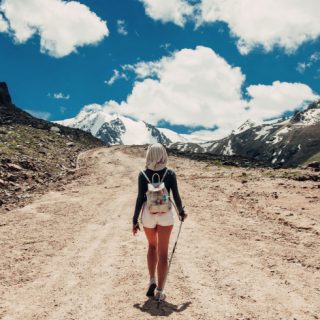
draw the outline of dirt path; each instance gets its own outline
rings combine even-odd
[[[143,167],[143,159],[139,150],[134,148],[115,147],[95,149],[82,154],[79,160],[79,177],[60,191],[53,191],[38,197],[31,205],[0,215],[0,318],[7,320],[62,319],[66,320],[107,319],[152,319],[156,316],[167,316],[174,319],[320,319],[320,205],[319,184],[312,182],[289,182],[285,180],[269,178],[267,171],[219,168],[185,159],[172,158],[170,165],[178,172],[180,190],[189,215],[183,229],[167,285],[168,301],[157,311],[155,303],[144,296],[148,279],[146,264],[146,241],[142,232],[136,237],[131,236],[131,218],[136,195],[138,169]]]

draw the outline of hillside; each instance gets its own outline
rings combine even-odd
[[[58,184],[67,174],[71,178],[74,173],[73,169],[76,167],[76,158],[80,152],[92,148],[104,145],[103,142],[88,133],[78,129],[73,129],[49,122],[35,117],[17,107],[13,104],[6,84],[2,82],[0,86],[0,202],[0,207],[9,209],[17,205],[21,206],[31,198],[35,192],[43,192],[55,183]]]
[[[320,160],[320,101],[309,105],[305,110],[297,112],[288,119],[266,124],[256,125],[248,121],[228,136],[222,139],[199,144],[182,143],[178,142],[171,144],[170,148],[185,152],[200,153],[205,153],[226,156],[241,156],[250,159],[263,162],[276,167],[295,167],[299,165],[303,165],[312,161]]]

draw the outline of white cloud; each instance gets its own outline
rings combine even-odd
[[[234,118],[229,115],[234,114],[235,110],[242,110],[245,102],[241,100],[241,86],[245,78],[240,68],[231,66],[222,58],[209,48],[199,46],[194,50],[185,48],[169,57],[164,57],[160,61],[147,63],[141,62],[132,67],[141,80],[135,83],[132,93],[125,102],[121,103],[120,110],[127,115],[141,119],[154,124],[163,119],[173,124],[182,124],[194,127],[200,125],[210,128],[216,125],[223,127],[233,127]],[[149,76],[157,78],[150,79]]]
[[[1,11],[0,14],[0,32],[7,32],[9,27],[7,21],[5,21],[5,20],[1,14]]]
[[[171,47],[171,43],[163,43],[165,44],[161,44],[160,47],[162,49],[163,49],[168,52],[170,47]]]
[[[124,71],[136,73],[136,79],[132,92],[125,101],[118,103],[114,101],[108,101],[98,108],[104,108],[106,112],[111,114],[116,113],[135,118],[156,125],[164,120],[172,125],[184,125],[193,128],[201,127],[203,128],[192,133],[192,137],[197,140],[222,138],[241,125],[248,119],[260,124],[264,120],[281,116],[286,111],[292,111],[301,106],[307,101],[315,100],[319,97],[306,85],[301,83],[291,83],[275,81],[270,85],[257,84],[247,87],[247,93],[250,99],[246,100],[242,95],[242,88],[245,80],[245,76],[239,67],[231,66],[211,49],[206,47],[199,46],[194,49],[183,49],[157,61],[145,62],[140,62],[134,65],[127,65],[122,67]],[[219,130],[212,131],[215,126]]]
[[[10,24],[10,31],[17,43],[24,43],[37,33],[40,37],[41,53],[47,53],[54,57],[59,58],[68,55],[77,50],[77,48],[85,45],[96,44],[109,34],[106,22],[102,20],[86,6],[76,1],[48,0],[3,0],[0,9],[8,20]]]
[[[128,79],[127,75],[123,72],[121,72],[115,69],[114,71],[113,69],[113,74],[109,80],[104,81],[104,83],[105,83],[110,86],[114,84],[117,80],[122,79],[128,80]]]
[[[247,93],[253,98],[249,101],[248,105],[250,109],[247,114],[250,119],[257,122],[261,122],[263,120],[281,116],[284,112],[293,110],[299,107],[304,106],[305,102],[314,101],[320,97],[314,93],[309,86],[301,83],[292,83],[275,81],[270,85],[252,85],[247,88]]]
[[[320,36],[320,21],[318,15],[320,8],[320,2],[317,0],[306,0],[302,1],[298,0],[243,0],[239,1],[235,0],[202,0],[200,7],[201,12],[200,23],[209,22],[222,21],[228,24],[232,35],[238,38],[237,46],[242,54],[246,54],[254,48],[261,45],[266,51],[270,51],[276,46],[282,47],[289,53],[294,51],[304,42],[316,39]]]
[[[180,26],[184,25],[186,21],[188,16],[189,16],[193,13],[194,7],[186,0],[171,0],[167,1],[153,0],[140,0],[144,5],[147,15],[151,17],[152,19],[161,21],[162,22],[172,22]]]
[[[48,120],[50,118],[51,114],[50,112],[41,111],[35,110],[26,109],[24,110],[33,116],[37,118],[44,119],[44,120]]]
[[[310,57],[310,61],[312,62],[316,62],[320,60],[320,52],[318,51],[316,52],[314,52]]]
[[[320,52],[316,51],[310,56],[307,62],[301,62],[297,64],[296,70],[300,73],[304,73],[306,69],[310,68],[320,60]]]
[[[298,63],[296,69],[298,72],[302,74],[302,72],[303,74],[308,67],[309,69],[310,64],[309,63],[301,62],[302,63]]]
[[[158,75],[163,67],[163,61],[168,58],[163,58],[159,61],[151,62],[147,62],[143,61],[139,62],[134,65],[131,65],[127,64],[123,66],[122,67],[122,68],[125,72],[130,71],[134,72],[136,75],[137,79],[144,79],[148,77],[158,77]]]
[[[53,93],[53,98],[56,99],[69,100],[71,96],[68,94],[66,94],[66,95],[60,92],[56,93]],[[49,96],[51,96],[50,93]]]
[[[132,66],[124,66],[125,70],[135,71],[138,81],[135,82],[131,95],[124,101],[119,104],[113,101],[105,104],[109,112],[118,112],[156,125],[161,119],[177,125],[181,124],[192,127],[201,126],[209,129],[218,125],[219,129],[213,132],[204,129],[193,134],[202,137],[221,138],[235,129],[249,118],[259,123],[266,119],[279,116],[285,111],[292,110],[302,105],[305,101],[317,99],[317,95],[306,85],[301,83],[289,83],[276,81],[270,85],[251,85],[247,89],[250,100],[246,100],[242,97],[241,88],[244,83],[245,77],[240,68],[231,66],[211,49],[199,46],[195,49],[184,49],[158,61],[148,62],[140,62]]]
[[[125,21],[123,20],[117,20],[117,32],[120,34],[125,36],[128,35],[128,30],[127,32]]]
[[[218,21],[226,23],[230,30],[231,35],[235,37],[239,51],[243,54],[247,54],[256,47],[261,47],[266,51],[271,51],[276,45],[282,48],[288,53],[293,52],[303,43],[317,39],[320,35],[320,21],[318,13],[320,12],[320,0],[314,0],[234,0],[201,0],[197,1],[179,0],[162,1],[156,0],[139,0],[145,4],[146,13],[155,20],[159,20],[163,22],[172,22],[180,26],[184,26],[187,20],[194,20],[198,26],[208,23],[213,23]]]

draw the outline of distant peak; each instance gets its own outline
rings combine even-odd
[[[102,106],[98,104],[92,104],[84,106],[82,110],[81,111],[88,113],[93,113],[98,112],[102,110]]]
[[[249,119],[247,120],[235,130],[232,131],[233,134],[238,134],[247,130],[257,125],[256,124],[256,123]]]

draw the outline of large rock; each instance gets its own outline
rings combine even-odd
[[[307,167],[312,168],[318,170],[320,170],[320,161],[314,161],[310,163],[309,163]]]
[[[7,84],[4,82],[0,82],[0,105],[11,105],[12,103],[8,88]]]

